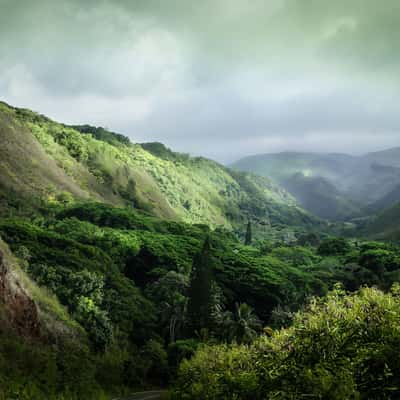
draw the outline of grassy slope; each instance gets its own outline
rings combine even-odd
[[[18,122],[13,111],[9,108],[0,103],[0,182],[1,186],[20,191],[26,194],[42,194],[49,193],[54,186],[60,191],[64,190],[72,193],[74,196],[83,198],[89,195],[50,157],[46,153],[31,133],[27,127]]]
[[[52,121],[28,110],[15,109],[0,102],[0,126],[3,137],[11,138],[6,151],[0,150],[3,161],[0,182],[5,187],[20,191],[40,193],[50,199],[65,191],[79,198],[87,197],[117,205],[134,205],[162,218],[177,219],[192,223],[204,223],[214,227],[222,225],[228,228],[241,228],[249,217],[261,228],[271,224],[312,225],[317,222],[297,206],[293,198],[283,190],[266,179],[235,173],[212,161],[202,158],[192,158],[172,152],[162,146],[163,154],[154,150],[154,145],[128,144],[126,138],[116,136],[107,131],[85,126],[72,128]],[[25,178],[27,171],[31,171],[29,177]],[[82,134],[86,130],[92,134]]]
[[[133,200],[140,202],[146,201],[152,204],[155,213],[165,217],[176,217],[173,211],[167,204],[152,178],[143,171],[136,171],[133,165],[126,162],[128,155],[120,153],[118,148],[104,142],[98,141],[89,136],[82,136],[76,131],[27,110],[15,109],[0,103],[0,124],[2,139],[7,142],[7,147],[0,150],[3,161],[3,167],[0,175],[1,183],[6,187],[30,194],[39,194],[50,199],[64,191],[69,192],[76,198],[90,198],[118,205],[124,205]],[[140,190],[128,187],[129,179],[139,183]]]

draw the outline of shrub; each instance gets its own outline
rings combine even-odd
[[[180,367],[177,381],[171,395],[175,399],[197,400],[206,399],[284,399],[313,398],[338,400],[347,399],[381,399],[398,398],[400,391],[400,354],[397,350],[400,344],[400,285],[395,285],[390,293],[386,294],[377,289],[365,288],[354,294],[347,295],[339,286],[325,298],[312,300],[307,309],[297,314],[291,327],[273,332],[271,337],[262,337],[250,347],[242,346],[205,346],[189,361],[184,361]]]

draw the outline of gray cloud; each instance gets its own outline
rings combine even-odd
[[[0,97],[12,104],[29,107],[63,121],[104,125],[127,134],[137,141],[158,140],[184,151],[211,156],[224,161],[251,153],[291,149],[361,152],[400,144],[399,74],[400,56],[395,50],[400,37],[400,6],[397,0],[387,0],[384,5],[377,0],[257,0],[213,0],[196,1],[126,0],[56,2],[48,0],[0,0]]]

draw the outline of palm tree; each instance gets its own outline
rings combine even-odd
[[[250,343],[257,335],[258,330],[261,328],[261,323],[259,319],[252,309],[252,307],[245,303],[235,303],[235,310],[230,321],[228,322],[229,326],[229,335],[231,340],[235,340],[239,343]]]

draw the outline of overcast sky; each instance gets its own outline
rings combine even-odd
[[[161,141],[176,150],[204,155],[226,163],[246,155],[287,150],[366,152],[400,145],[400,0],[96,0],[0,0],[0,99],[15,105],[31,108],[62,122],[100,125],[129,136],[134,141]]]

